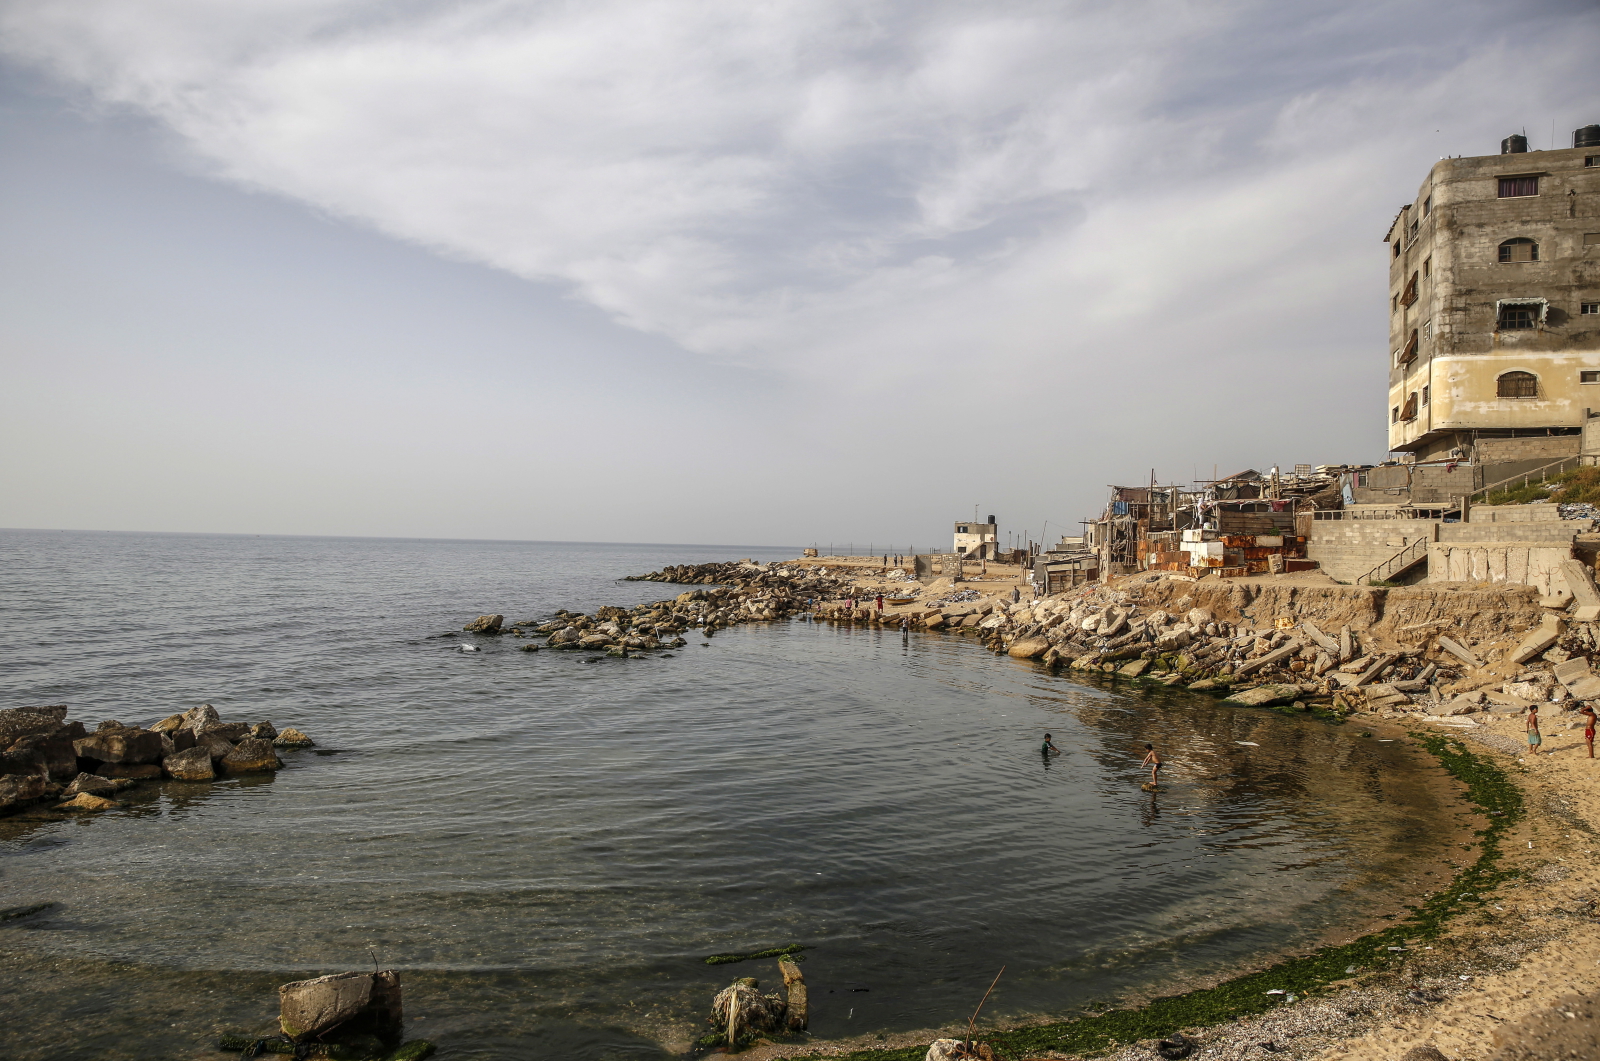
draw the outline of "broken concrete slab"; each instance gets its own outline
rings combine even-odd
[[[1238,691],[1223,699],[1223,703],[1247,706],[1265,706],[1273,704],[1292,702],[1301,695],[1301,687],[1296,684],[1268,684]]]
[[[1588,566],[1577,560],[1566,560],[1558,566],[1557,571],[1573,598],[1574,606],[1572,614],[1575,621],[1590,622],[1600,619],[1600,589],[1597,589]]]
[[[1475,668],[1481,668],[1485,663],[1465,646],[1446,636],[1440,635],[1437,639],[1439,646],[1462,661]]]
[[[1287,659],[1305,647],[1304,643],[1296,638],[1292,638],[1278,649],[1273,650],[1258,658],[1245,661],[1235,669],[1235,677],[1241,677],[1263,668]]]
[[[1541,624],[1529,632],[1507,658],[1511,663],[1520,665],[1539,655],[1556,643],[1565,632],[1566,624],[1556,616],[1546,615]]]
[[[1325,651],[1336,656],[1341,651],[1339,642],[1325,634],[1310,621],[1303,621],[1300,625],[1302,631],[1306,633],[1312,641]]]

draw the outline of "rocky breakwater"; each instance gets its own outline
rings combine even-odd
[[[1580,727],[1582,718],[1560,719],[1600,696],[1600,599],[1589,574],[1574,561],[1565,573],[1570,592],[1542,597],[1529,586],[1449,584],[1388,588],[1218,580],[1205,582],[1153,573],[1028,601],[982,598],[907,610],[921,628],[950,629],[982,640],[990,649],[1044,665],[1219,694],[1240,705],[1321,710],[1342,716],[1364,713],[1392,719],[1411,717],[1467,728],[1480,724],[1471,715],[1522,713],[1540,703],[1555,726]]]
[[[602,651],[614,657],[638,656],[654,650],[678,647],[688,644],[682,634],[693,629],[705,636],[741,623],[775,621],[808,612],[820,598],[847,591],[850,583],[805,567],[737,561],[666,568],[646,575],[630,576],[625,580],[711,585],[717,588],[689,590],[672,598],[628,608],[604,606],[589,614],[559,609],[551,619],[531,619],[506,626],[501,615],[482,616],[462,628],[469,633],[527,639],[542,637],[544,642],[523,645],[525,652],[542,649]]]
[[[67,720],[67,705],[0,710],[0,815],[12,813],[31,804],[55,800],[58,809],[81,811],[106,810],[118,806],[115,794],[142,783],[166,780],[208,781],[220,776],[275,771],[282,766],[277,749],[311,747],[312,741],[298,730],[277,731],[270,723],[223,722],[212,705],[204,704],[184,713],[172,715],[147,728],[104,720],[90,733],[81,721]]]

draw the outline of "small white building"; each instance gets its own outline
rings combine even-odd
[[[961,522],[955,524],[953,552],[972,559],[993,560],[998,557],[997,534],[997,525],[994,515],[989,515],[987,523]]]

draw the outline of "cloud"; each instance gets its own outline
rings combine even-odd
[[[1510,27],[1502,5],[1426,3],[1275,4],[1265,0],[1008,3],[644,0],[571,3],[186,0],[11,0],[0,24],[8,54],[169,128],[210,173],[353,219],[392,236],[567,290],[633,328],[664,335],[703,357],[798,378],[825,376],[869,394],[898,384],[948,402],[1034,374],[1101,386],[1192,371],[1199,393],[1229,393],[1221,370],[1306,378],[1302,351],[1319,351],[1341,370],[1382,338],[1380,230],[1439,154],[1492,150],[1500,129],[1558,112],[1580,123],[1597,27],[1580,4],[1527,4]],[[1105,414],[1086,398],[1074,407],[1091,419]]]

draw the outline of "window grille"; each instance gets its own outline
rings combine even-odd
[[[1518,371],[1513,371],[1500,376],[1497,381],[1497,396],[1503,398],[1537,398],[1537,377],[1530,373]]]

